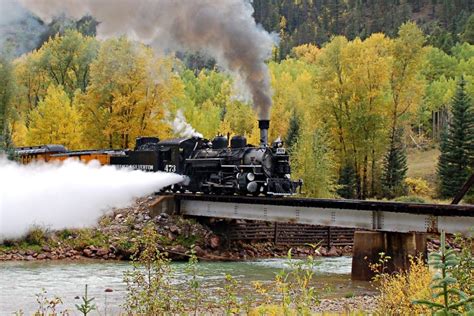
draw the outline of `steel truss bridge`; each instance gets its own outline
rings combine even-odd
[[[354,228],[368,230],[391,232],[435,232],[460,233],[465,235],[474,234],[474,206],[464,205],[432,204],[407,203],[372,201],[323,199],[297,198],[282,198],[260,197],[180,194],[162,195],[162,199],[171,199],[174,203],[173,209],[178,213],[190,216],[279,222]]]

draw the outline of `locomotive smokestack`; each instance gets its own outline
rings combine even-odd
[[[260,138],[260,144],[263,146],[267,146],[268,144],[268,132],[270,121],[268,120],[259,120]]]

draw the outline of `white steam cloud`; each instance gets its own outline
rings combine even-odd
[[[131,203],[135,198],[155,192],[166,186],[177,183],[183,180],[182,176],[168,173],[150,173],[136,170],[118,169],[112,166],[100,166],[98,162],[94,161],[86,165],[77,161],[68,160],[63,163],[51,164],[40,163],[27,165],[21,165],[1,159],[0,164],[0,241],[6,238],[18,238],[25,234],[32,225],[38,225],[53,229],[74,228],[90,226],[96,224],[98,219],[104,212],[113,207],[124,207]]]
[[[190,138],[191,137],[196,137],[203,138],[203,134],[202,134],[198,132],[187,122],[183,113],[181,110],[178,110],[174,119],[170,124],[171,124],[173,131],[174,134],[179,136],[180,137]]]
[[[277,35],[269,33],[256,23],[253,17],[253,8],[249,0],[18,0],[21,4],[47,22],[62,14],[78,19],[86,15],[92,15],[99,21],[98,36],[105,38],[122,35],[135,39],[160,49],[202,52],[216,59],[217,63],[235,76],[237,82],[242,82],[246,91],[241,95],[249,95],[261,119],[269,119],[269,111],[271,104],[271,93],[269,72],[265,61],[271,57],[272,48],[277,40]]]

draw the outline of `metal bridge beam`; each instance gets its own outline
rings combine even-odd
[[[436,205],[422,204],[333,200],[292,199],[247,198],[235,197],[195,196],[177,195],[181,215],[185,215],[237,219],[258,220],[276,222],[285,222],[305,224],[355,228],[391,232],[438,232],[443,230],[448,233],[459,233],[469,235],[474,227],[474,207],[446,205]]]

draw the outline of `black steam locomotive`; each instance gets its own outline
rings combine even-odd
[[[242,136],[233,136],[229,147],[227,137],[218,136],[211,141],[196,137],[165,140],[161,141],[154,137],[142,137],[137,139],[136,146],[133,151],[127,151],[121,155],[111,155],[109,164],[150,171],[160,171],[177,173],[185,176],[185,181],[164,189],[176,192],[201,192],[209,194],[215,194],[290,195],[295,194],[302,185],[302,181],[291,181],[290,176],[290,171],[289,157],[281,141],[275,141],[270,147],[267,142],[269,124],[269,120],[260,120],[259,125],[261,136],[261,141],[258,147],[247,144],[246,138]]]

